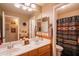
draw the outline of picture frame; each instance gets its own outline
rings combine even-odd
[[[11,28],[11,33],[16,33],[16,28]]]

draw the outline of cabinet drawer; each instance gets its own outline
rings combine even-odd
[[[33,50],[29,52],[29,56],[38,56],[38,50],[36,49],[34,50]]]

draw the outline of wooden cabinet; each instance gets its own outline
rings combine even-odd
[[[50,45],[47,45],[38,49],[39,53],[39,56],[42,56],[45,55],[43,56],[48,55],[49,57],[50,53]]]
[[[28,52],[20,55],[17,56],[29,56],[29,53]]]
[[[38,56],[38,49],[34,49],[36,50],[33,50],[29,52],[29,56]]]
[[[44,46],[37,49],[35,49],[26,53],[19,55],[20,56],[51,56],[51,49],[50,44],[45,46]]]
[[[50,52],[47,52],[45,53],[41,55],[38,56],[51,56]]]

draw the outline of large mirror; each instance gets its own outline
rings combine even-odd
[[[3,36],[3,42],[7,42],[16,41],[20,39],[27,38],[32,38],[38,36],[36,35],[43,36],[44,34],[44,37],[48,37],[49,35],[49,17],[47,16],[43,16],[42,18],[42,6],[38,4],[36,4],[37,8],[36,6],[36,10],[31,11],[30,9],[30,11],[28,10],[24,11],[24,9],[20,9],[16,7],[14,3],[12,4],[5,3],[7,4],[3,3],[5,4],[0,4],[0,8],[1,8],[3,12],[4,9],[4,18],[3,16],[4,20],[3,18],[4,22],[3,21],[4,25],[3,27],[4,27],[3,33],[4,31]],[[9,5],[9,9],[8,7]]]

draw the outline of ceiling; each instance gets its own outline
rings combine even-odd
[[[32,14],[40,10],[38,9],[39,7],[40,6],[44,6],[46,4],[40,4],[42,3],[38,4],[37,5],[37,10],[32,12],[30,12],[26,10],[24,10],[20,8],[20,9],[15,7],[14,4],[15,3],[0,3],[0,7],[2,10],[12,12],[24,15],[30,16],[34,15]]]
[[[68,3],[70,4],[66,4],[60,7],[56,10],[58,14],[65,13],[71,11],[78,9],[79,9],[79,3]]]
[[[31,16],[40,9],[38,9],[40,5],[41,7],[42,5],[42,7],[49,4],[49,3],[36,3],[37,5],[37,11],[30,12],[26,10],[22,10],[20,7],[20,9],[15,7],[14,4],[15,3],[0,3],[0,8],[4,10],[5,11],[13,12],[16,13],[24,15]],[[54,3],[52,3],[52,5],[56,4]],[[50,4],[51,4],[51,3],[50,3]]]
[[[26,10],[22,10],[20,7],[20,9],[15,7],[14,4],[15,3],[0,3],[0,8],[4,10],[5,11],[13,12],[19,14],[20,14],[28,16],[32,16],[36,11],[30,12]],[[65,7],[60,7],[56,10],[58,14],[65,13],[69,11],[76,10],[74,9],[79,9],[79,3],[68,3],[70,4],[66,3],[68,4],[62,5]],[[44,7],[49,4],[56,5],[58,3],[37,3],[37,6],[41,6]],[[38,10],[38,7],[37,8]]]

